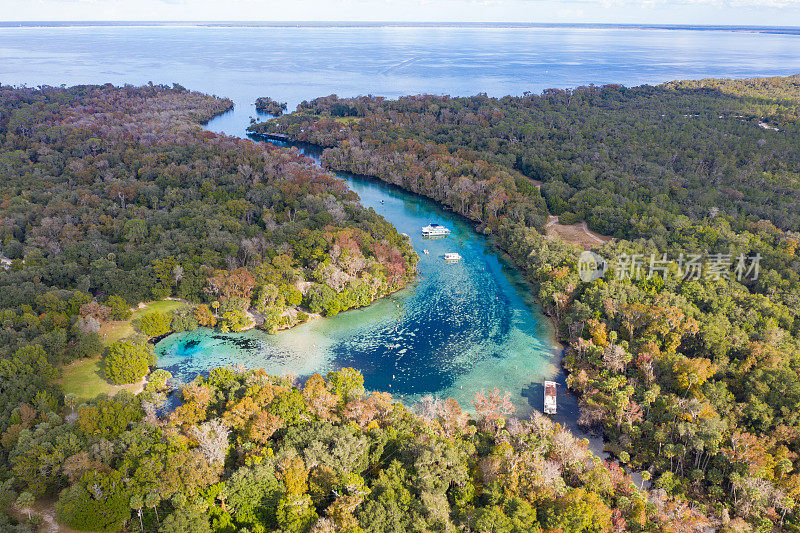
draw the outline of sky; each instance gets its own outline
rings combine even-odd
[[[676,24],[800,26],[800,0],[445,0],[210,0],[0,0],[0,21],[321,21],[467,22],[592,23]]]

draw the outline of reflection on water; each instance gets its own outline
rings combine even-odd
[[[420,256],[419,279],[407,288],[364,309],[349,311],[329,319],[314,321],[272,336],[258,331],[224,334],[205,329],[171,336],[158,344],[159,364],[183,381],[217,366],[241,363],[248,367],[263,367],[270,373],[291,373],[301,376],[351,366],[363,372],[367,389],[388,391],[409,401],[428,393],[454,397],[463,405],[468,407],[475,392],[496,386],[512,392],[520,410],[527,411],[528,403],[522,392],[533,383],[558,375],[551,324],[538,312],[529,287],[512,267],[498,255],[498,250],[484,237],[475,233],[467,221],[441,208],[432,202],[374,180],[343,175],[364,205],[374,208],[396,226],[399,232],[407,233]],[[451,227],[452,235],[439,239],[424,239],[419,230],[432,221]],[[445,252],[458,252],[463,258],[459,263],[447,263],[442,259]]]

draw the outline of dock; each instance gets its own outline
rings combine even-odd
[[[286,142],[290,142],[291,138],[286,134],[272,133],[256,133],[261,137],[271,140]]]

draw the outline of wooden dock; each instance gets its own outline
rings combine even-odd
[[[259,136],[271,140],[286,142],[290,142],[291,138],[288,135],[276,133],[255,133]]]

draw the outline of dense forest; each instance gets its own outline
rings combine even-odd
[[[94,531],[224,532],[587,531],[799,530],[800,526],[800,220],[797,207],[799,77],[752,80],[707,80],[630,88],[606,85],[517,97],[324,98],[301,104],[297,112],[252,127],[254,131],[282,133],[328,147],[322,158],[327,167],[371,175],[435,199],[478,223],[526,273],[564,343],[569,385],[580,397],[580,424],[603,432],[611,459],[603,462],[560,426],[541,415],[518,421],[501,382],[467,406],[427,396],[411,411],[385,393],[365,391],[361,375],[349,368],[301,382],[241,368],[220,368],[182,387],[180,406],[164,409],[170,374],[155,369],[150,338],[200,325],[236,330],[255,323],[271,332],[316,314],[330,316],[399,289],[413,279],[417,258],[408,241],[331,174],[316,168],[296,151],[205,132],[199,125],[231,107],[231,101],[171,87],[0,88],[0,454],[0,530],[23,532],[41,527],[43,509],[72,529]],[[595,250],[612,265],[602,278],[585,282],[579,275],[579,249],[542,234],[549,214],[565,223],[581,221],[617,239]],[[114,383],[134,383],[149,373],[142,392],[84,399],[65,393],[59,380],[64,364],[102,354],[104,376]],[[108,320],[129,320],[136,303],[169,298],[189,303],[181,312],[147,314],[132,321],[140,334],[106,343],[97,331]]]
[[[607,449],[624,468],[641,472],[651,499],[661,494],[686,505],[712,525],[732,531],[800,528],[800,256],[799,162],[800,158],[800,76],[749,80],[701,80],[640,87],[594,86],[501,98],[418,95],[391,100],[375,97],[340,99],[333,95],[302,103],[294,113],[252,126],[250,131],[287,134],[294,139],[324,146],[323,163],[330,168],[373,176],[434,199],[475,221],[484,232],[492,234],[532,282],[542,306],[556,321],[566,352],[563,362],[571,389],[580,395],[580,424],[603,431]],[[559,216],[561,223],[587,222],[591,229],[617,238],[596,250],[611,266],[599,280],[583,282],[578,273],[579,249],[542,235],[549,214]]]
[[[183,388],[183,404],[166,417],[157,417],[153,406],[159,402],[164,383],[155,381],[136,397],[123,393],[79,404],[22,406],[14,416],[18,436],[9,453],[9,479],[0,489],[0,502],[58,494],[55,509],[60,522],[76,529],[96,531],[223,532],[352,532],[467,531],[525,533],[547,530],[599,532],[629,528],[686,528],[705,523],[687,504],[671,500],[664,490],[648,498],[615,463],[603,463],[565,430],[540,414],[525,422],[509,418],[514,406],[496,390],[476,398],[474,420],[453,401],[425,397],[412,413],[386,393],[366,393],[361,374],[351,369],[311,376],[300,388],[289,379],[269,376],[258,370],[219,368]]]
[[[416,276],[416,255],[407,239],[373,210],[364,208],[343,181],[320,169],[298,152],[204,131],[199,125],[232,107],[232,101],[192,92],[180,86],[102,86],[19,88],[0,86],[0,174],[3,184],[0,205],[0,473],[6,496],[27,487],[20,505],[31,495],[53,497],[74,480],[39,461],[66,460],[60,447],[77,445],[66,430],[75,425],[58,416],[79,412],[76,398],[65,396],[58,382],[63,364],[102,355],[105,378],[114,383],[133,383],[149,372],[155,362],[149,338],[200,325],[235,330],[255,325],[270,331],[290,326],[315,314],[329,316],[363,305],[404,286]],[[135,322],[141,334],[107,344],[97,332],[107,320],[129,320],[137,303],[167,298],[181,299],[190,305],[188,313],[168,315],[156,312]],[[112,417],[125,428],[134,421],[143,400],[137,398]],[[19,451],[29,447],[29,475],[13,471]],[[94,495],[101,502],[120,496],[107,491]],[[155,371],[150,381],[164,381],[163,371]],[[85,454],[98,442],[82,440]],[[91,459],[89,470],[107,468]],[[10,501],[4,498],[1,509],[8,512]],[[53,473],[53,484],[43,480]]]
[[[267,114],[275,116],[281,116],[286,110],[288,105],[284,102],[278,102],[269,97],[261,97],[256,100],[255,105],[256,111],[259,113]]]

